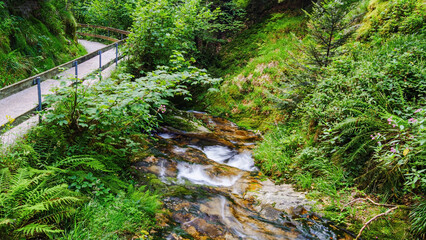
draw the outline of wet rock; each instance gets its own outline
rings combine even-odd
[[[153,156],[150,156],[146,158],[145,157],[144,162],[151,163],[157,163],[158,161],[158,159],[157,158]]]
[[[303,206],[309,210],[311,205],[315,202],[307,200],[303,192],[296,192],[291,185],[288,184],[276,185],[269,179],[260,183],[261,187],[253,191],[247,192],[245,196],[248,197],[253,197],[260,203],[257,208],[260,210],[262,207],[260,205],[270,205],[275,207],[276,209],[284,211],[288,211],[292,208]]]
[[[258,134],[238,128],[235,124],[224,119],[209,116],[205,114],[194,112],[193,116],[201,120],[210,130],[200,129],[196,131],[188,131],[184,129],[175,129],[180,126],[165,127],[157,136],[160,138],[158,146],[159,152],[153,156],[148,156],[133,166],[139,171],[154,174],[158,177],[150,179],[151,185],[155,185],[162,194],[165,207],[170,210],[173,221],[173,225],[177,225],[187,233],[186,237],[190,236],[195,239],[259,239],[263,240],[288,239],[311,239],[316,237],[320,239],[336,239],[346,236],[334,229],[332,225],[326,223],[320,218],[308,213],[309,205],[313,203],[305,198],[304,193],[294,191],[291,185],[275,185],[271,180],[259,181],[262,177],[256,170],[250,151],[261,138]],[[178,231],[167,232],[169,239],[179,239]]]

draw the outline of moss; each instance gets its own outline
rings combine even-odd
[[[423,0],[392,1],[381,0],[372,0],[368,6],[368,10],[362,22],[362,26],[357,31],[356,35],[358,39],[367,39],[375,33],[380,33],[383,37],[393,33],[400,32],[408,34],[413,33],[425,26],[426,16],[426,7]]]
[[[164,124],[165,124],[174,128],[185,131],[189,132],[194,131],[198,128],[194,124],[194,123],[187,119],[177,116],[166,116],[164,119]]]
[[[341,226],[354,233],[356,236],[364,224],[375,216],[388,210],[389,208],[373,205],[366,203],[360,203],[356,206],[343,208],[343,205],[338,203],[342,198],[346,198],[345,202],[352,199],[350,195],[354,192],[346,192],[347,196],[338,196],[335,203],[330,204],[323,208],[317,209],[316,210],[325,217],[337,223]],[[363,239],[413,239],[409,232],[408,212],[404,209],[399,209],[370,223],[367,228],[363,231],[362,236]],[[328,203],[329,199],[324,201]]]
[[[72,16],[72,13],[61,7],[59,3],[52,1],[44,1],[40,2],[41,8],[39,11],[34,11],[31,15],[27,16],[13,15],[17,14],[6,8],[0,9],[1,18],[0,29],[0,61],[8,63],[4,67],[0,68],[0,87],[6,86],[35,74],[39,73],[73,59],[86,53],[86,50],[76,42],[75,31],[76,23]]]

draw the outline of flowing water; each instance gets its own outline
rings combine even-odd
[[[171,217],[177,227],[164,234],[164,239],[185,239],[189,237],[196,239],[257,239],[261,240],[280,239],[353,239],[351,235],[306,210],[307,206],[312,202],[306,200],[303,193],[295,192],[290,185],[275,185],[260,174],[255,166],[251,151],[256,141],[260,140],[259,136],[252,132],[239,129],[236,125],[223,119],[213,117],[197,112],[193,112],[194,116],[204,122],[211,131],[187,132],[169,128],[158,134],[160,154],[156,157],[152,156],[136,164],[136,168],[146,173],[155,173],[170,193],[163,201],[171,213]]]

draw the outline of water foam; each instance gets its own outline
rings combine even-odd
[[[254,165],[254,160],[252,156],[251,152],[247,151],[240,153],[225,146],[217,145],[211,146],[207,146],[203,148],[196,146],[191,145],[191,147],[198,149],[204,152],[208,158],[214,161],[219,163],[224,164],[247,171],[254,171],[258,169]]]
[[[171,139],[175,137],[175,135],[170,133],[159,133],[158,136],[164,139]]]
[[[181,154],[179,153],[185,153],[187,149],[188,148],[183,148],[178,146],[174,146],[172,151],[175,153]]]
[[[207,146],[202,149],[202,150],[206,155],[208,158],[214,161],[221,163],[225,163],[225,161],[233,157],[236,153],[236,152],[225,146],[217,145],[213,145],[215,146]]]
[[[241,153],[236,155],[230,159],[227,163],[227,165],[232,166],[238,168],[242,170],[249,171],[254,171],[258,169],[254,166],[254,160],[252,156],[251,152],[245,151]]]
[[[212,166],[205,166],[196,164],[192,164],[181,162],[179,162],[177,166],[178,172],[177,178],[181,181],[184,179],[186,179],[196,184],[203,185],[216,186],[229,187],[235,184],[237,180],[241,177],[240,175],[236,176],[226,177],[212,177],[209,175],[207,170],[212,168]]]

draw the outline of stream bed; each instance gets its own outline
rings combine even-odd
[[[259,240],[284,239],[354,239],[349,233],[335,226],[329,222],[308,211],[310,202],[305,198],[304,193],[294,191],[290,184],[276,185],[259,173],[255,165],[251,152],[255,145],[261,138],[255,133],[241,129],[232,122],[202,113],[193,112],[194,117],[203,122],[206,127],[200,127],[195,131],[183,131],[173,128],[164,128],[156,136],[159,140],[158,148],[159,153],[136,163],[133,167],[144,173],[155,174],[166,192],[170,192],[163,200],[165,206],[170,212],[171,217],[176,227],[165,233],[164,239],[255,239]]]

